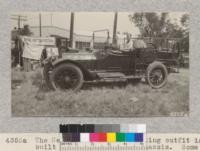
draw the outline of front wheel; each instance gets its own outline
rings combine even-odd
[[[81,72],[80,68],[73,64],[69,63],[64,63],[66,64],[62,64],[54,68],[51,74],[51,81],[52,85],[55,90],[57,89],[66,90],[71,89],[75,91],[80,89],[82,87],[83,83],[84,80],[82,70]]]
[[[167,82],[167,78],[168,74],[166,66],[160,62],[154,62],[152,63],[148,66],[147,71],[146,79],[148,83],[152,88],[157,88],[155,89],[163,87]]]

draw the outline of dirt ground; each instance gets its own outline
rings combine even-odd
[[[20,117],[33,116],[77,116],[100,117],[142,117],[165,116],[181,116],[189,114],[189,69],[180,69],[180,73],[173,73],[168,76],[168,82],[162,89],[152,89],[149,85],[144,82],[134,83],[124,83],[126,82],[115,83],[85,84],[83,88],[78,92],[69,91],[65,92],[61,91],[52,91],[48,89],[42,81],[41,68],[33,72],[24,72],[16,69],[12,69],[12,115]]]

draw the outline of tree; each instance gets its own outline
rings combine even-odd
[[[180,20],[182,27],[178,24],[175,22],[176,23],[172,23],[169,17],[169,14],[167,13],[135,13],[131,15],[129,15],[129,17],[130,21],[134,23],[139,29],[141,34],[141,37],[150,37],[152,38],[154,43],[158,46],[162,46],[163,44],[163,42],[162,41],[157,39],[158,38],[164,38],[162,39],[171,38],[178,38],[182,39],[181,42],[182,46],[186,52],[189,48],[189,34],[188,30],[189,26],[189,16],[188,14],[184,14]]]
[[[134,14],[129,16],[130,20],[139,28],[142,37],[160,37],[165,31],[166,23],[168,20],[168,13],[162,13],[160,16],[156,13],[134,13]]]
[[[183,30],[183,37],[182,44],[185,52],[189,52],[189,14],[184,14],[181,18],[181,23],[184,29]]]
[[[181,22],[182,26],[186,28],[187,29],[189,29],[189,14],[184,14],[181,18]]]

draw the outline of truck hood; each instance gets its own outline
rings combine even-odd
[[[96,60],[96,55],[95,57],[94,53],[83,52],[79,53],[81,52],[77,53],[63,53],[62,58],[64,60]]]

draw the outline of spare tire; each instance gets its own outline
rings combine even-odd
[[[167,83],[167,79],[168,73],[166,66],[163,63],[156,61],[152,63],[148,66],[146,73],[146,79],[149,85],[153,88],[157,89],[162,87]]]
[[[80,89],[82,87],[84,79],[83,76],[83,74],[80,68],[77,66],[73,64],[69,63],[65,63],[57,66],[53,69],[50,78],[51,76],[51,84],[55,90],[58,89],[65,90],[70,89],[76,91]]]

